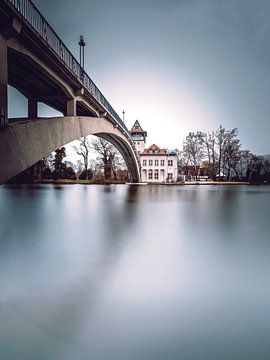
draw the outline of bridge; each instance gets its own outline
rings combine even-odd
[[[96,135],[109,141],[119,150],[127,164],[133,182],[140,182],[140,162],[132,139],[126,126],[108,101],[65,45],[40,12],[30,0],[0,0],[0,184],[5,182],[14,176],[23,171],[48,154],[69,142],[89,134]],[[8,85],[14,87],[28,99],[28,114],[27,118],[8,119]],[[62,113],[62,117],[38,118],[38,102],[44,103]]]

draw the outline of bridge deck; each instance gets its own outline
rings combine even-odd
[[[65,76],[69,75],[69,80],[75,88],[81,89],[82,88],[95,105],[98,105],[100,110],[107,113],[128,133],[127,127],[108,101],[66,46],[33,3],[29,0],[1,0],[0,11],[0,19],[2,24],[2,28],[8,24],[14,15],[22,22],[23,28],[20,36],[22,37],[24,42],[31,42],[31,47],[35,46],[37,51],[42,52],[42,57],[52,65],[57,66],[59,72],[62,69],[61,76]],[[28,65],[35,74],[35,79],[29,77],[25,78],[20,78],[19,73],[29,74],[29,68],[27,69],[24,61],[20,61],[17,53],[13,56],[11,50],[9,55],[13,70],[10,76],[10,83],[20,87],[20,91],[28,95],[29,88],[27,81],[33,85],[33,92],[35,92],[34,82],[41,91],[41,84],[46,85],[45,79],[40,74],[38,80],[37,74],[40,73],[40,69],[35,69],[32,63]],[[44,92],[47,96],[46,103],[63,112],[65,105],[64,100],[59,98],[61,96],[52,85],[49,89],[45,87]],[[83,105],[79,104],[78,110],[80,115],[86,115],[85,109]],[[56,100],[53,100],[51,95],[52,91],[55,96]],[[16,61],[13,61],[15,55]]]

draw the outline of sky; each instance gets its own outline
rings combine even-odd
[[[191,131],[215,131],[221,123],[225,128],[238,128],[243,149],[248,149],[257,154],[270,154],[270,117],[270,0],[88,0],[54,0],[35,0],[34,2],[48,21],[75,56],[79,57],[78,36],[83,35],[86,43],[85,52],[85,69],[120,116],[125,109],[125,122],[129,129],[137,118],[143,128],[148,132],[147,145],[154,143],[162,147],[181,148],[185,136]],[[17,112],[23,100],[16,100],[17,108],[13,106],[11,112]],[[42,108],[41,112],[47,113],[46,109]]]

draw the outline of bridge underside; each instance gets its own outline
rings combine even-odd
[[[62,113],[67,115],[67,108],[68,94],[63,87],[60,86],[55,77],[49,75],[40,64],[35,61],[29,56],[21,52],[9,47],[8,52],[9,71],[8,69],[8,83],[19,91],[29,100],[33,100],[44,103]],[[92,110],[90,106],[86,107],[84,103],[78,100],[76,103],[76,115],[81,116],[96,116],[96,113]],[[31,114],[29,118],[32,118]]]
[[[92,134],[103,138],[115,145],[122,155],[130,172],[132,181],[137,183],[140,179],[139,168],[132,144],[121,129],[109,122],[104,118],[77,116],[71,116],[69,117],[43,118],[21,121],[11,124],[5,129],[0,132],[0,184],[7,181],[32,165],[45,156],[46,156],[56,149],[80,137]]]

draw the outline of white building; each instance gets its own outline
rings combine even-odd
[[[140,155],[141,165],[141,178],[142,182],[155,183],[176,182],[178,173],[177,162],[177,156],[174,152],[170,152],[166,149],[163,149],[154,144],[149,147],[150,148],[145,148],[146,138],[147,134],[141,127],[137,119],[130,132],[136,147],[136,149]]]

